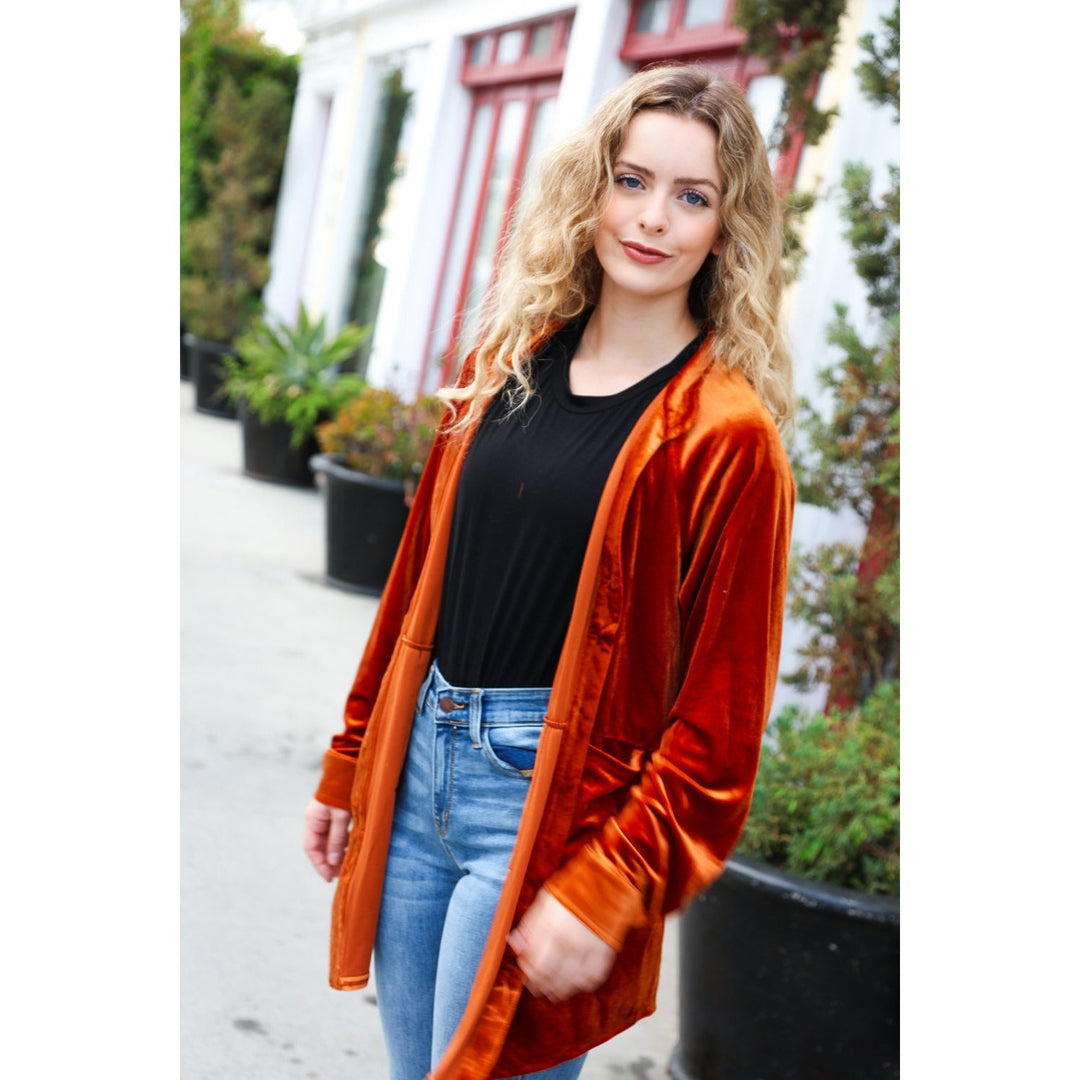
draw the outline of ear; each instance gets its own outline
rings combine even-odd
[[[718,256],[721,254],[726,242],[726,237],[721,235],[712,246],[710,250],[713,255]]]

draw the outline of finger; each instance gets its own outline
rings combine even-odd
[[[315,869],[325,880],[330,881],[333,875],[333,868],[327,863],[323,847],[324,836],[318,836],[308,833],[305,837],[304,849]]]
[[[553,1003],[558,1003],[576,992],[570,988],[569,981],[557,971],[550,970],[542,963],[538,964],[527,954],[518,957],[518,965],[524,978],[523,983],[525,989],[533,996],[543,998]]]
[[[335,869],[340,866],[348,840],[348,834],[352,816],[346,813],[333,814],[330,822],[329,835],[327,841],[327,861]]]
[[[557,983],[548,983],[543,981],[527,980],[524,987],[534,996],[543,998],[553,1004],[558,1004],[568,999],[578,992],[578,988]]]
[[[508,936],[507,941],[509,947],[518,958],[524,953],[527,947],[527,943],[525,938],[519,928],[514,928]]]
[[[329,817],[324,806],[314,803],[306,810],[303,837],[303,849],[316,870],[324,880],[330,881],[334,872],[326,860],[326,851],[327,835],[330,825]]]
[[[315,869],[323,879],[329,881],[333,875],[333,869],[327,862],[321,850],[312,848],[305,846],[305,850],[312,864]]]

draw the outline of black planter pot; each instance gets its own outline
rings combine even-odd
[[[190,349],[190,344],[192,337],[186,330],[183,321],[180,325],[180,377],[182,381],[189,381],[191,374]]]
[[[680,1040],[669,1066],[674,1080],[873,1080],[899,1077],[899,898],[874,896],[815,882],[745,858],[734,857],[719,880],[689,906],[680,921]]]
[[[193,337],[189,343],[189,359],[192,369],[192,379],[195,389],[195,407],[198,412],[235,420],[238,415],[236,408],[225,397],[222,386],[224,373],[219,359],[225,354],[236,355],[233,349],[220,344]]]
[[[339,455],[318,454],[311,459],[310,466],[315,473],[323,475],[326,495],[326,579],[329,584],[368,595],[379,595],[385,583],[404,529],[408,511],[405,501],[405,491],[402,482],[378,479],[345,467]]]
[[[319,451],[315,436],[310,436],[296,449],[291,444],[291,427],[284,421],[274,421],[264,425],[242,400],[238,408],[243,444],[243,473],[249,477],[296,487],[313,487],[316,482],[308,460]]]

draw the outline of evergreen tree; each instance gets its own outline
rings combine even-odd
[[[186,326],[199,337],[230,344],[244,331],[261,308],[260,293],[269,276],[268,254],[297,77],[297,60],[263,43],[258,35],[241,30],[239,0],[181,0],[185,21],[181,44],[181,314]]]
[[[820,76],[830,65],[839,33],[839,24],[846,11],[846,0],[736,0],[732,23],[745,30],[748,36],[744,51],[769,60],[771,71],[781,77],[784,87],[779,117],[770,142],[786,151],[795,131],[801,131],[809,145],[815,145],[822,138],[837,113],[837,109],[819,110],[815,102],[814,96]]]
[[[899,676],[899,566],[900,544],[899,455],[900,419],[899,169],[889,168],[890,187],[878,198],[872,197],[870,169],[855,162],[846,166],[842,182],[843,214],[856,272],[866,285],[872,340],[864,340],[850,320],[846,306],[837,303],[827,340],[841,351],[839,364],[818,374],[832,407],[827,417],[803,400],[800,427],[806,438],[792,455],[801,501],[834,509],[850,507],[866,525],[865,539],[858,548],[844,542],[821,545],[793,560],[791,614],[807,623],[811,631],[799,669],[786,680],[803,688],[817,684],[829,685],[827,710],[844,710],[865,701],[879,683]],[[869,58],[857,69],[861,85],[868,98],[891,106],[899,118],[899,4],[883,22],[883,43],[866,34],[859,42]]]
[[[236,37],[240,31],[240,0],[180,0],[185,25],[180,37],[180,203],[181,241],[183,246],[185,225],[206,213],[207,197],[201,176],[200,163],[216,158],[218,151],[208,119],[220,82],[220,67],[214,64],[216,44]],[[185,261],[182,249],[182,268]]]
[[[824,110],[818,108],[815,97],[821,76],[830,66],[839,35],[840,23],[846,12],[846,0],[736,0],[731,21],[748,35],[742,51],[766,60],[771,73],[780,78],[783,88],[779,112],[767,142],[771,148],[784,153],[797,132],[808,146],[816,145],[824,136],[837,113],[835,108]],[[797,276],[805,253],[800,234],[801,223],[817,202],[816,189],[782,192],[785,266],[787,279],[792,282]]]
[[[269,276],[269,261],[261,249],[272,228],[273,208],[259,208],[256,193],[264,177],[252,177],[248,170],[259,156],[250,143],[260,137],[247,118],[250,112],[232,81],[225,81],[211,114],[211,129],[223,147],[216,161],[203,163],[201,172],[210,210],[191,224],[187,231],[190,274],[181,279],[181,308],[188,326],[198,337],[229,344],[247,329],[260,310],[259,295]]]

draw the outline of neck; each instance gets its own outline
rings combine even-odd
[[[588,321],[581,344],[581,352],[602,362],[605,357],[619,357],[620,364],[652,369],[665,363],[698,334],[699,329],[691,315],[683,296],[661,297],[652,302],[624,295],[608,287],[605,281],[596,307]]]
[[[684,297],[660,298],[654,302],[642,301],[640,297],[627,297],[602,288],[599,302],[591,315],[569,369],[570,390],[575,394],[601,396],[617,393],[662,367],[696,336],[698,329],[690,314]]]

